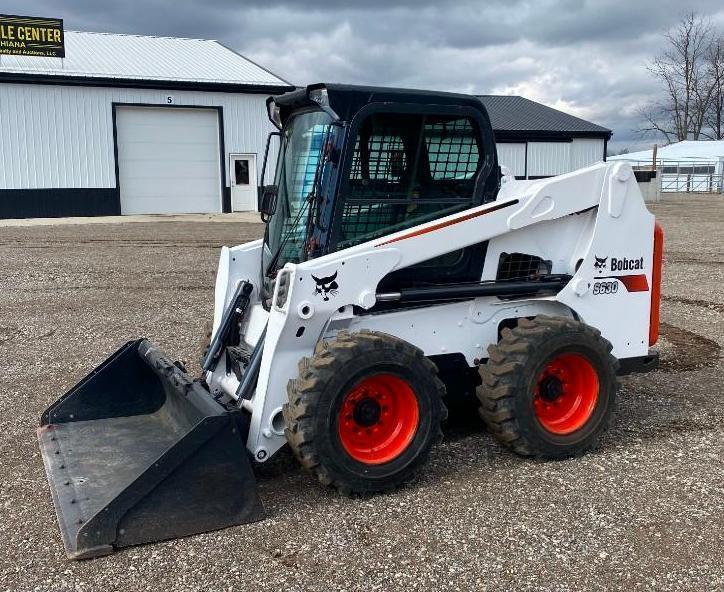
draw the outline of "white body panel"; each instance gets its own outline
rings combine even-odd
[[[119,188],[122,214],[201,213],[222,212],[222,193],[218,114],[217,110],[150,107],[124,107],[117,108],[116,117]]]
[[[358,316],[350,319],[336,318],[330,324],[325,332],[325,337],[333,336],[338,330],[358,331],[363,328],[394,334],[418,347],[428,356],[461,352],[470,366],[487,357],[487,346],[498,341],[498,325],[505,319],[545,314],[561,316],[571,316],[568,308],[553,300],[517,300],[513,302],[502,301],[496,298],[479,298],[474,300],[411,309],[368,316]]]
[[[237,284],[241,281],[250,282],[254,287],[254,294],[259,295],[260,261],[263,240],[259,239],[233,248],[222,247],[220,255],[215,286],[215,303],[213,325],[212,332],[217,331],[223,312],[232,297]]]
[[[375,329],[398,336],[421,348],[427,354],[462,353],[470,365],[486,357],[487,346],[497,341],[499,323],[506,319],[543,314],[574,316],[595,327],[613,344],[613,355],[622,358],[647,355],[651,290],[629,292],[624,283],[631,274],[651,287],[654,219],[645,207],[630,166],[624,164],[601,164],[547,180],[504,183],[495,202],[297,265],[287,264],[279,274],[288,274],[289,290],[282,307],[273,306],[268,314],[268,324],[256,393],[244,406],[253,413],[247,447],[262,462],[286,442],[274,419],[286,400],[286,383],[297,376],[299,359],[311,355],[318,340],[341,329]],[[501,252],[534,254],[552,262],[552,272],[574,276],[558,295],[505,301],[494,297],[366,315],[353,314],[352,304],[365,310],[375,305],[378,282],[390,272],[488,239],[484,279],[494,277]],[[258,276],[258,242],[222,251],[217,288],[215,324],[218,320],[237,281]],[[248,316],[244,340],[255,345],[266,314],[258,304]],[[336,294],[320,294],[312,276],[327,277],[336,273]],[[643,261],[643,269],[624,271],[610,270],[613,260]],[[596,287],[600,282],[612,282],[619,288],[615,293],[600,294]],[[210,384],[222,384],[221,369],[208,378]],[[244,252],[236,262],[230,254]],[[273,301],[277,303],[278,278]]]

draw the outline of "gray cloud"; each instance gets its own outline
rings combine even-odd
[[[662,31],[676,22],[684,9],[710,15],[717,25],[724,27],[724,7],[719,0],[690,0],[684,7],[679,0],[462,0],[451,2],[427,0],[271,0],[255,3],[232,0],[127,0],[120,2],[93,0],[65,0],[61,5],[55,0],[4,0],[3,12],[63,17],[68,29],[211,38],[218,39],[294,83],[303,84],[320,80],[418,87],[465,92],[522,94],[614,129],[614,145],[625,146],[640,141],[632,131],[638,126],[636,107],[656,96],[657,88],[645,69],[645,62],[660,50]]]

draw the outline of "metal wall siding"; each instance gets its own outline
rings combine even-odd
[[[53,188],[114,188],[116,184],[113,136],[112,103],[146,103],[164,106],[168,95],[173,95],[176,105],[222,107],[224,122],[226,185],[229,184],[228,153],[257,153],[260,171],[267,134],[272,128],[266,116],[265,96],[185,91],[6,84],[0,84],[0,189]]]
[[[570,151],[570,157],[571,161],[570,168],[571,171],[586,167],[599,162],[603,161],[605,143],[603,139],[595,138],[574,138],[571,144]]]
[[[505,166],[511,170],[514,176],[525,176],[526,152],[526,143],[512,143],[502,142],[497,144],[498,160],[500,165]]]
[[[569,171],[570,155],[570,149],[571,143],[567,142],[528,142],[528,176],[549,176],[561,174]]]

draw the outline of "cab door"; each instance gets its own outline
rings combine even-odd
[[[496,167],[494,145],[484,137],[485,123],[478,119],[474,110],[464,108],[437,110],[432,106],[416,106],[408,110],[372,109],[364,117],[358,116],[351,130],[350,148],[335,219],[336,250],[342,249],[465,210],[495,198],[498,185],[494,175]],[[482,244],[446,253],[406,269],[399,270],[384,279],[379,289],[389,290],[412,285],[454,283],[480,280],[486,245]]]

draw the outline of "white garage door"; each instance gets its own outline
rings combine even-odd
[[[219,143],[218,115],[215,110],[174,108],[118,107],[116,115],[118,158],[121,212],[125,214],[188,213],[221,212],[220,150]]]

